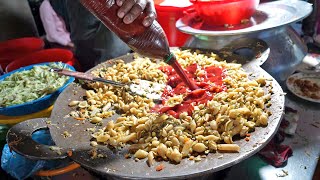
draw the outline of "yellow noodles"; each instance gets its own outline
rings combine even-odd
[[[101,118],[106,118],[110,117],[116,112],[122,112],[121,117],[108,122],[106,126],[93,133],[96,142],[104,144],[108,144],[115,147],[122,147],[130,143],[135,158],[147,158],[150,165],[152,164],[154,158],[160,157],[165,160],[169,160],[178,163],[185,157],[192,157],[199,153],[207,154],[218,150],[239,151],[239,146],[233,143],[233,136],[238,135],[242,137],[246,136],[249,132],[257,126],[266,126],[268,123],[268,115],[265,105],[270,99],[270,94],[262,88],[266,83],[265,78],[260,78],[256,80],[249,80],[247,73],[242,69],[240,64],[232,63],[227,63],[218,59],[214,53],[208,56],[187,51],[176,50],[174,52],[181,66],[185,67],[195,63],[202,67],[215,65],[226,70],[224,80],[227,90],[216,94],[213,99],[206,104],[200,104],[195,107],[191,117],[186,113],[182,113],[178,119],[166,114],[151,113],[150,110],[155,105],[152,100],[142,97],[130,94],[122,88],[118,88],[97,82],[89,84],[92,89],[86,92],[87,100],[81,102],[71,101],[70,106],[78,107],[78,110],[73,111],[69,114],[76,118],[84,118],[96,122],[100,122]],[[129,82],[139,79],[143,79],[165,84],[167,77],[158,67],[167,65],[163,63],[155,63],[147,58],[142,58],[137,56],[133,62],[129,63],[125,63],[120,59],[111,67],[94,71],[93,74],[110,80],[125,82]],[[167,100],[167,105],[173,106],[182,102],[185,95],[178,95]]]

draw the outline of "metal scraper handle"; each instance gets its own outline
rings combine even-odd
[[[78,79],[81,79],[91,81],[96,81],[106,83],[115,86],[120,87],[124,87],[126,84],[121,83],[109,80],[104,79],[102,78],[94,77],[93,75],[86,73],[79,72],[75,71],[71,71],[64,69],[60,69],[54,68],[50,71],[56,72],[61,75],[64,75],[74,77]]]
[[[161,89],[163,89],[167,86],[163,84],[154,83],[149,81],[143,80],[139,80],[139,83],[135,84],[136,83],[126,84],[100,78],[95,77],[91,74],[74,71],[70,71],[65,69],[60,69],[54,68],[49,71],[56,72],[61,75],[64,75],[74,77],[78,79],[81,79],[91,81],[97,81],[109,84],[118,87],[127,87],[126,89],[130,91],[131,93],[152,99],[155,101],[161,100]]]

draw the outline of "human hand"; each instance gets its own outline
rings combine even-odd
[[[66,46],[73,48],[74,48],[74,44],[71,42],[70,42],[66,44],[68,45]]]
[[[143,12],[144,12],[147,14],[142,23],[146,27],[150,26],[152,24],[156,17],[156,12],[154,7],[153,0],[116,0],[116,1],[117,4],[120,8],[117,13],[117,14],[119,18],[123,18],[123,22],[126,24],[130,24],[131,23]]]

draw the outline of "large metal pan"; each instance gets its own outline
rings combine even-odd
[[[266,43],[260,40],[254,39],[242,39],[218,51],[212,51],[219,54],[229,61],[238,60],[239,63],[243,64],[243,68],[249,73],[251,78],[262,75],[272,80],[273,90],[273,95],[271,96],[272,106],[269,108],[272,114],[269,118],[269,123],[267,127],[257,127],[255,131],[251,133],[250,141],[246,142],[243,138],[234,142],[241,147],[240,153],[215,153],[209,154],[206,158],[199,162],[190,161],[186,158],[179,164],[174,164],[167,162],[156,162],[154,166],[148,167],[146,161],[142,160],[137,162],[133,159],[126,159],[124,155],[128,152],[127,148],[115,151],[110,149],[106,146],[97,146],[97,152],[107,156],[104,158],[92,159],[90,153],[92,149],[90,145],[91,133],[86,129],[96,126],[86,121],[81,122],[73,119],[64,117],[72,110],[67,104],[72,100],[82,100],[85,94],[85,90],[78,84],[73,83],[59,96],[54,106],[50,120],[39,119],[25,122],[14,127],[8,132],[8,142],[11,148],[15,151],[30,158],[37,159],[50,159],[66,157],[68,150],[72,150],[72,155],[69,153],[71,159],[88,169],[103,175],[117,178],[134,179],[149,178],[147,179],[170,178],[191,178],[201,176],[221,170],[236,164],[245,159],[253,155],[266,145],[276,132],[279,126],[284,109],[284,95],[282,90],[278,83],[267,73],[259,66],[266,60],[270,51]],[[40,128],[44,128],[48,126],[53,139],[57,146],[61,148],[61,155],[58,155],[47,146],[40,145],[32,142],[30,133]],[[129,62],[133,60],[133,55],[130,54],[117,58]],[[110,63],[103,63],[90,70],[91,71],[103,67],[110,66]],[[161,171],[156,171],[155,167],[161,163],[166,167]],[[103,120],[103,126],[111,119],[115,118],[119,115],[115,115],[114,117]],[[71,137],[63,137],[65,131],[70,133]],[[23,141],[28,141],[22,145]],[[20,140],[17,144],[16,140]],[[22,140],[21,136],[25,137]]]

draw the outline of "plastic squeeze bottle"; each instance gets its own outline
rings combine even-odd
[[[197,87],[187,76],[177,61],[174,55],[170,51],[168,42],[165,34],[162,28],[157,21],[154,21],[152,25],[148,27],[143,26],[142,22],[146,15],[143,13],[133,22],[130,24],[125,24],[122,18],[117,17],[117,11],[121,8],[117,5],[115,0],[80,0],[81,4],[84,6],[102,22],[107,28],[113,32],[129,46],[133,51],[144,56],[155,58],[162,59],[174,68],[180,77],[191,90],[197,89]]]

